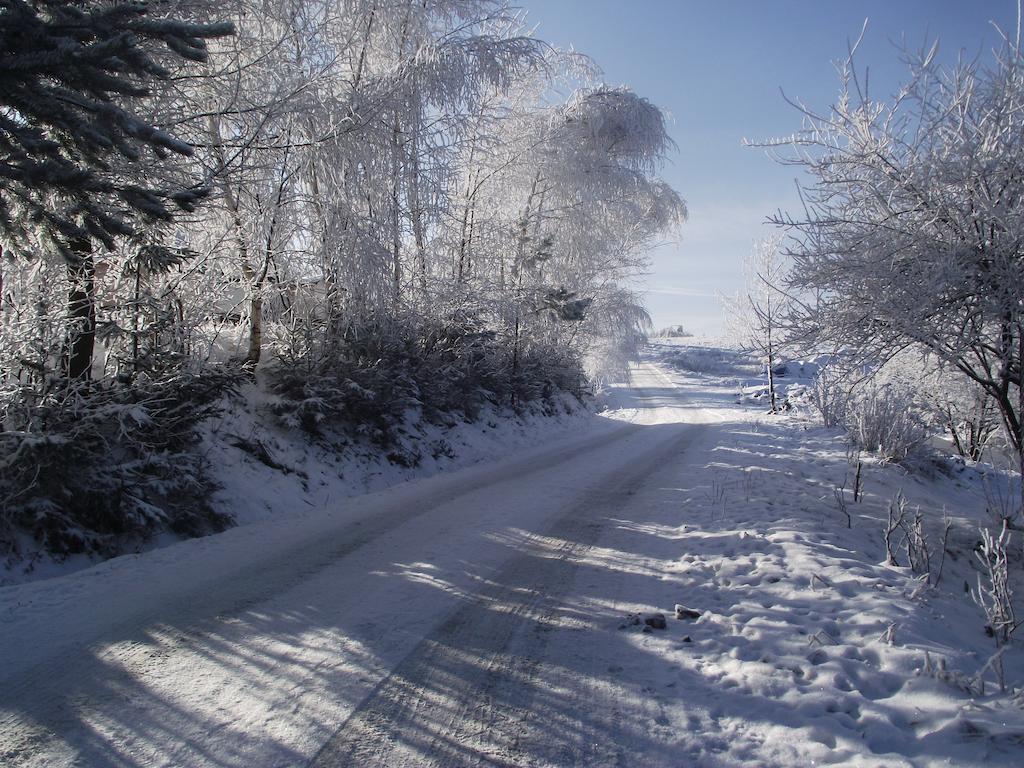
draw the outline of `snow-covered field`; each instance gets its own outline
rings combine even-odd
[[[914,472],[865,462],[862,501],[852,501],[853,473],[842,438],[796,412],[771,418],[750,394],[756,372],[733,355],[656,344],[598,417],[575,419],[541,435],[521,429],[518,449],[503,457],[338,502],[346,481],[327,468],[286,473],[243,462],[234,487],[259,499],[247,524],[215,536],[121,558],[69,575],[0,589],[0,763],[15,766],[519,765],[566,766],[1021,765],[1024,761],[1024,703],[1011,687],[1024,684],[1024,659],[1013,646],[1002,656],[1008,692],[998,692],[983,615],[964,590],[977,585],[977,525],[987,520],[979,470],[943,462]],[[885,565],[884,527],[888,504],[899,489],[922,513],[937,556],[944,511],[953,522],[941,580],[933,588],[905,568]],[[266,441],[282,466],[311,461]],[[834,492],[844,486],[849,525]],[[275,503],[298,510],[271,515]]]

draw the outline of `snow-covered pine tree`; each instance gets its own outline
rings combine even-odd
[[[172,156],[190,156],[192,147],[140,118],[131,108],[134,101],[148,95],[155,84],[170,79],[174,60],[204,61],[207,39],[231,33],[231,25],[195,23],[168,17],[175,4],[163,2],[97,2],[93,0],[0,0],[0,235],[6,248],[16,254],[30,253],[41,244],[66,259],[70,288],[68,297],[69,337],[63,368],[70,379],[89,377],[96,330],[93,243],[113,248],[117,238],[135,233],[138,224],[170,220],[175,209],[192,210],[206,192],[201,182],[185,177],[169,187],[157,180],[150,158],[166,163]],[[150,247],[149,260],[174,260],[175,250]]]

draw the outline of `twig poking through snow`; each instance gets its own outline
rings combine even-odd
[[[820,630],[810,637],[808,641],[808,646],[816,644],[820,646],[826,645],[826,640],[828,645],[839,645],[838,641],[826,632],[824,630]]]
[[[889,625],[879,638],[879,641],[891,646],[895,644],[895,632],[898,625],[894,622]]]
[[[1002,661],[1002,654],[1020,623],[1016,621],[1013,603],[1013,595],[1008,566],[1008,547],[1011,537],[1008,522],[1004,518],[999,536],[994,538],[988,529],[982,529],[981,552],[975,552],[984,569],[988,584],[983,583],[982,574],[978,574],[978,587],[972,594],[973,599],[985,613],[987,622],[986,630],[994,639],[998,649],[996,653],[979,673],[979,678],[989,667],[995,671],[1001,692],[1005,692],[1005,676]]]

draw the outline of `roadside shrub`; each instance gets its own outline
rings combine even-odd
[[[815,378],[811,392],[811,401],[821,416],[823,425],[828,428],[843,426],[846,422],[849,400],[845,375],[836,366],[823,366]]]
[[[902,461],[921,448],[927,436],[926,424],[920,415],[914,392],[907,387],[897,383],[879,384],[873,381],[868,383],[847,401],[844,423],[851,441],[859,449],[872,452],[887,461]]]
[[[549,400],[559,391],[581,396],[585,378],[579,358],[568,347],[522,337],[516,352],[511,340],[483,327],[472,314],[457,313],[441,319],[410,312],[401,317],[377,316],[350,319],[339,333],[329,335],[303,325],[291,332],[299,338],[285,340],[277,359],[269,368],[271,389],[280,397],[273,410],[285,425],[316,433],[325,425],[368,436],[385,447],[394,441],[394,431],[407,410],[417,409],[428,419],[447,419],[453,412],[473,421],[483,406]],[[329,344],[315,344],[316,338],[333,338]]]
[[[80,552],[111,557],[157,532],[169,530],[187,537],[224,529],[231,521],[211,509],[207,500],[213,488],[201,456],[194,450],[198,438],[194,427],[217,410],[216,400],[237,383],[237,373],[208,370],[196,373],[180,372],[130,385],[62,382],[49,390],[10,389],[0,394],[0,551],[14,560],[20,556],[19,536],[28,535],[57,558]]]
[[[924,447],[930,424],[927,416],[932,412],[919,379],[914,379],[917,369],[910,375],[905,360],[890,361],[879,369],[833,359],[820,367],[810,392],[811,402],[821,415],[823,425],[829,428],[843,427],[853,449],[875,454],[884,461],[903,461]]]
[[[934,382],[929,392],[929,399],[937,415],[937,419],[950,435],[955,449],[960,456],[976,461],[980,460],[993,437],[998,434],[1000,423],[999,413],[994,398],[979,385],[956,373],[939,371],[933,376]]]

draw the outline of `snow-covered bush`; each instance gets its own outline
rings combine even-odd
[[[821,416],[823,425],[828,428],[834,428],[845,424],[849,398],[845,374],[837,366],[825,365],[820,370],[814,381],[810,394],[812,403]]]
[[[903,461],[923,447],[931,431],[938,428],[930,398],[930,379],[926,380],[919,356],[895,357],[879,367],[842,354],[821,357],[809,398],[821,417],[823,425],[830,428],[843,427],[853,448],[875,454],[884,461]]]
[[[987,622],[986,631],[995,641],[997,650],[987,665],[994,669],[1001,692],[1006,690],[1005,672],[1002,657],[1003,651],[1020,625],[1015,612],[1015,599],[1009,567],[1009,551],[1011,534],[1008,523],[1004,519],[998,536],[994,537],[988,529],[981,529],[982,541],[975,553],[982,567],[982,572],[978,574],[977,588],[972,591],[972,598],[983,611]]]
[[[999,431],[1000,417],[996,402],[986,390],[976,383],[956,373],[937,371],[931,378],[927,391],[927,397],[936,413],[937,419],[944,427],[952,439],[954,448],[960,456],[976,461],[980,460],[990,441]]]
[[[953,447],[960,456],[976,461],[980,459],[990,440],[998,433],[1000,420],[999,411],[991,395],[981,386],[963,374],[960,370],[944,364],[934,356],[912,348],[894,356],[874,374],[880,383],[894,383],[915,405],[919,418],[927,423],[929,431],[935,433],[946,432],[953,441]]]
[[[653,332],[652,336],[656,338],[691,338],[694,334],[686,330],[683,325],[679,324],[662,328]]]
[[[875,453],[885,461],[902,461],[921,448],[927,436],[926,426],[920,414],[920,408],[912,390],[898,383],[878,383],[872,380],[854,393],[848,401],[844,422],[851,441],[857,448]]]
[[[977,383],[991,396],[1009,439],[1024,467],[1024,423],[1019,417],[1024,346],[1024,319],[1020,298],[1024,293],[1024,271],[1020,267],[1020,245],[1024,222],[1024,76],[1019,45],[1009,37],[985,56],[960,57],[948,68],[935,53],[938,45],[905,52],[909,78],[891,101],[879,101],[866,86],[854,58],[855,46],[840,67],[841,92],[825,111],[801,106],[802,129],[774,143],[780,161],[800,166],[806,173],[797,214],[780,213],[771,219],[786,229],[789,256],[794,260],[786,290],[806,298],[791,321],[804,341],[817,346],[844,345],[881,360],[910,347],[927,353]]]
[[[915,574],[925,577],[928,584],[938,584],[941,579],[952,522],[948,517],[944,516],[941,532],[937,542],[933,543],[926,531],[925,516],[920,507],[916,507],[911,515],[908,502],[900,488],[889,503],[887,520],[884,532],[884,540],[886,548],[886,564],[899,567],[900,563],[896,554],[901,545],[905,556],[905,564]]]
[[[986,511],[993,523],[999,526],[1006,524],[1012,529],[1017,529],[1021,527],[1021,519],[1024,512],[1021,508],[1021,475],[1013,472],[995,470],[986,472],[982,476],[982,485],[985,502]]]
[[[397,319],[383,314],[350,321],[336,339],[328,343],[292,343],[281,352],[278,362],[270,367],[271,385],[279,399],[273,410],[286,425],[316,433],[323,425],[365,433],[385,445],[393,439],[392,431],[409,409],[419,410],[427,419],[446,418],[455,412],[472,421],[484,405],[504,405],[548,399],[560,391],[582,397],[585,378],[580,361],[571,348],[539,340],[521,340],[517,349],[474,317],[462,312],[442,320],[410,312]],[[310,339],[309,330],[296,331],[301,339]]]
[[[30,535],[40,547],[60,557],[80,552],[111,556],[157,532],[168,530],[185,536],[223,529],[230,521],[211,509],[207,501],[212,488],[201,456],[195,450],[197,424],[216,411],[216,400],[234,385],[235,374],[207,370],[202,374],[180,373],[130,386],[86,384],[55,387],[41,395],[28,388],[3,391],[0,398],[0,552],[15,559],[22,553],[19,538]]]

